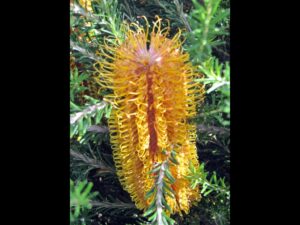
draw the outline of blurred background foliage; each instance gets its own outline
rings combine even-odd
[[[198,72],[205,76],[195,81],[206,84],[206,94],[204,104],[198,107],[197,116],[193,122],[197,123],[197,144],[198,154],[201,166],[198,170],[191,168],[190,178],[193,185],[200,184],[203,199],[198,204],[192,207],[190,213],[181,217],[177,215],[172,217],[178,224],[213,225],[230,225],[230,176],[229,172],[230,168],[230,47],[229,43],[230,1],[226,0],[71,0],[70,13],[70,121],[71,125],[70,134],[70,194],[71,199],[70,216],[71,224],[82,225],[88,225],[109,224],[116,225],[149,224],[141,211],[137,210],[132,202],[128,193],[123,190],[116,176],[110,144],[107,120],[110,116],[111,106],[103,100],[103,96],[111,90],[101,90],[94,80],[94,63],[100,59],[99,52],[104,38],[109,42],[114,42],[116,37],[124,38],[120,27],[123,21],[145,23],[139,17],[145,15],[151,24],[156,15],[169,20],[171,28],[170,37],[177,32],[178,28],[182,29],[185,40],[183,48],[190,54],[190,59]]]

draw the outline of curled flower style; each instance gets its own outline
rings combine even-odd
[[[171,187],[175,194],[175,198],[166,196],[167,203],[172,208],[172,213],[183,212],[188,213],[191,204],[200,199],[199,189],[191,189],[189,181],[185,178],[188,174],[190,162],[195,167],[199,166],[195,142],[196,136],[196,125],[189,123],[189,119],[196,115],[196,106],[203,98],[203,87],[192,80],[200,76],[195,73],[189,59],[189,55],[182,50],[181,30],[172,38],[168,38],[169,26],[162,29],[162,20],[158,17],[149,34],[149,25],[145,17],[147,26],[145,29],[136,23],[124,26],[125,32],[124,40],[119,40],[113,45],[105,43],[102,49],[102,57],[107,59],[98,63],[97,72],[98,81],[103,87],[113,89],[113,94],[106,96],[107,101],[111,102],[113,108],[109,124],[114,159],[119,179],[124,189],[128,191],[136,205],[140,209],[145,209],[150,205],[150,200],[145,198],[146,193],[150,190],[153,185],[154,180],[149,172],[155,163],[159,163],[165,160],[168,156],[165,152],[175,151],[179,165],[170,165],[170,171],[175,180]]]

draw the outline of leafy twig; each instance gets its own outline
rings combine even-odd
[[[214,191],[218,193],[219,194],[227,196],[228,200],[230,197],[230,193],[229,188],[225,183],[225,179],[223,178],[217,179],[216,173],[214,171],[210,179],[207,179],[209,173],[204,170],[204,168],[205,164],[203,162],[198,169],[194,168],[192,164],[190,164],[190,175],[186,178],[190,179],[192,188],[194,188],[199,184],[201,184],[202,188],[201,187],[201,192],[205,197],[209,194]]]
[[[165,168],[167,161],[164,161],[161,166],[158,177],[157,181],[156,185],[157,183],[156,189],[157,187],[156,201],[155,205],[156,203],[157,218],[156,220],[158,225],[163,225],[162,216],[162,210],[163,212],[162,206],[163,188],[163,181]]]
[[[93,207],[108,208],[121,208],[126,209],[135,208],[135,205],[132,203],[115,202],[112,203],[107,201],[100,202],[98,201],[91,201],[90,203]]]
[[[95,55],[89,52],[85,49],[77,45],[72,41],[70,41],[70,46],[72,50],[75,50],[79,52],[88,58],[89,58],[95,61],[100,61],[101,59]]]
[[[100,110],[105,108],[106,107],[108,103],[104,101],[100,102],[100,103],[90,106],[84,110],[80,112],[73,114],[70,116],[70,121],[71,125],[73,124],[81,118],[88,114],[90,114],[96,111],[96,110]]]
[[[188,32],[192,32],[192,29],[186,17],[186,16],[183,11],[183,6],[182,2],[181,5],[178,0],[174,0],[174,4],[176,5],[176,9],[180,18],[187,29]]]
[[[71,149],[70,152],[70,156],[77,160],[79,160],[90,166],[94,168],[101,169],[101,171],[103,171],[111,173],[115,173],[114,169],[105,165],[104,164],[104,163],[99,161],[95,159],[89,158],[89,157]]]
[[[206,133],[212,133],[222,135],[230,135],[230,129],[222,127],[211,126],[207,126],[200,124],[201,125],[197,125],[197,127],[198,131]]]
[[[151,172],[150,173],[154,175],[155,181],[154,185],[146,195],[146,200],[152,196],[153,199],[149,207],[143,215],[148,218],[152,225],[172,225],[176,222],[166,214],[167,211],[171,213],[171,209],[166,200],[165,197],[167,195],[173,198],[175,198],[173,190],[170,185],[174,183],[176,179],[172,175],[169,169],[169,164],[173,164],[178,165],[178,161],[175,158],[176,153],[173,151],[171,151],[168,158],[164,161],[160,163],[155,164]]]

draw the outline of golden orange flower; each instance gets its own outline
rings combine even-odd
[[[194,73],[192,65],[188,62],[189,55],[183,52],[180,31],[171,39],[167,37],[170,26],[161,30],[161,19],[157,18],[149,35],[148,21],[146,29],[134,23],[125,27],[125,37],[123,41],[117,40],[116,46],[104,45],[102,56],[108,60],[98,63],[100,69],[97,68],[98,82],[105,87],[113,89],[113,94],[105,98],[114,105],[109,123],[111,141],[116,168],[119,179],[125,190],[127,189],[138,209],[146,209],[151,201],[144,198],[155,182],[150,173],[154,163],[165,161],[168,156],[161,151],[169,152],[172,150],[176,152],[176,158],[180,165],[170,165],[170,171],[176,181],[171,187],[174,191],[176,198],[166,197],[167,202],[174,213],[183,211],[187,213],[192,203],[200,199],[199,189],[191,189],[190,184],[186,177],[189,171],[189,164],[192,163],[195,167],[199,167],[195,143],[196,135],[195,124],[189,124],[188,119],[196,115],[196,102],[203,99],[203,88],[192,81],[198,75]]]
[[[92,6],[91,2],[93,1],[90,0],[79,0],[79,4],[85,9],[90,12],[93,12]]]

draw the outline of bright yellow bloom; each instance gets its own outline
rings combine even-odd
[[[98,80],[104,87],[113,89],[113,94],[106,98],[114,105],[109,124],[113,153],[119,179],[125,190],[129,192],[138,209],[146,209],[151,200],[145,200],[145,195],[153,185],[154,180],[149,173],[155,162],[162,162],[167,156],[161,152],[175,150],[179,165],[171,165],[170,170],[176,181],[171,187],[175,192],[176,199],[166,197],[168,203],[174,213],[183,211],[187,213],[192,203],[200,199],[200,194],[197,188],[191,190],[189,181],[184,177],[188,175],[190,162],[198,168],[198,162],[195,142],[196,136],[195,124],[189,124],[188,120],[196,114],[196,101],[203,99],[203,87],[193,82],[194,78],[199,75],[195,74],[189,61],[189,55],[183,52],[180,39],[181,34],[180,30],[172,39],[167,38],[169,26],[161,30],[161,19],[158,18],[154,25],[151,33],[149,35],[148,24],[146,30],[136,24],[131,24],[135,31],[125,26],[126,34],[124,40],[112,47],[105,43],[102,55],[107,61],[99,62]]]
[[[80,5],[85,9],[90,12],[93,12],[91,4],[92,1],[90,0],[79,0]]]

